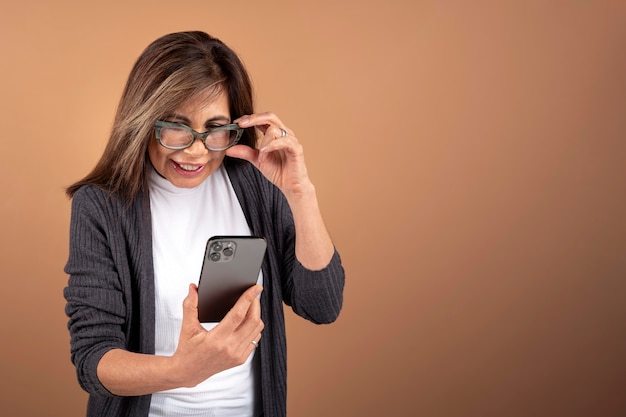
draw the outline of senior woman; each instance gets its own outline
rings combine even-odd
[[[275,114],[254,112],[252,89],[248,74],[237,55],[221,41],[203,32],[183,32],[165,35],[148,46],[135,63],[122,95],[106,149],[92,172],[66,190],[72,201],[69,257],[65,270],[70,276],[64,292],[71,340],[71,356],[81,386],[89,393],[87,416],[284,416],[286,412],[286,340],[282,303],[290,305],[295,313],[317,324],[335,321],[343,303],[344,269],[320,214],[315,188],[308,177],[302,148],[295,135]],[[220,323],[199,323],[197,311],[198,299],[197,286],[207,238],[216,235],[256,235],[265,237],[268,249],[256,284],[247,290]]]

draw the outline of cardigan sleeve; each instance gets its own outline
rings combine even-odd
[[[295,253],[295,226],[291,210],[283,193],[250,164],[246,162],[237,161],[227,158],[225,162],[235,191],[249,223],[255,233],[269,238],[268,247],[269,266],[268,271],[280,284],[282,301],[291,307],[296,314],[314,323],[321,324],[336,321],[342,307],[345,275],[340,256],[336,250],[329,264],[323,269],[314,271],[305,268],[297,259]]]
[[[283,281],[283,290],[285,302],[292,307],[295,313],[317,324],[327,324],[336,320],[341,310],[343,302],[343,292],[345,275],[339,254],[336,250],[329,264],[323,270],[310,270],[306,268],[295,258],[290,275]]]
[[[337,319],[342,308],[343,300],[343,291],[345,283],[345,274],[339,254],[335,247],[333,256],[327,265],[319,270],[310,270],[303,266],[296,257],[295,250],[296,235],[293,216],[287,200],[278,188],[271,186],[271,192],[275,194],[272,199],[275,211],[272,217],[274,224],[274,231],[280,242],[278,250],[282,265],[281,282],[284,303],[291,307],[296,314],[316,324],[327,324],[333,322]]]
[[[114,396],[101,383],[97,376],[97,367],[100,360],[107,351],[116,348],[124,348],[125,342],[123,327],[126,321],[124,300],[121,282],[114,261],[113,253],[116,249],[111,244],[111,225],[105,220],[111,217],[110,208],[108,213],[104,200],[109,197],[93,187],[83,187],[73,196],[71,216],[69,257],[64,271],[69,275],[68,285],[64,290],[71,342],[71,359],[76,368],[79,383],[83,389],[89,393],[104,396]]]

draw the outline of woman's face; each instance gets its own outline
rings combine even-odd
[[[148,152],[151,163],[158,173],[178,188],[193,188],[199,185],[220,166],[224,158],[224,151],[209,151],[201,140],[196,140],[190,147],[180,150],[171,150],[160,145],[153,136],[148,147]],[[229,109],[228,96],[223,90],[216,93],[214,89],[208,89],[166,117],[166,121],[181,123],[186,125],[198,132],[204,132],[215,126],[227,124],[231,122]]]

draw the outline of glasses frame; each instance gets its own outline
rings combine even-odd
[[[175,122],[170,122],[161,120],[157,120],[154,126],[156,139],[160,145],[168,149],[175,150],[181,150],[191,147],[197,139],[201,139],[206,148],[211,151],[223,151],[237,144],[243,134],[244,128],[242,128],[237,124],[227,124],[214,127],[205,132],[197,132],[190,127],[184,124]],[[168,146],[161,141],[161,128],[176,128],[186,130],[191,134],[193,139],[187,145],[181,146]],[[237,131],[236,139],[232,143],[225,147],[219,147],[217,148],[208,146],[206,140],[211,133],[222,130]]]

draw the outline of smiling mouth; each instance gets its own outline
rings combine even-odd
[[[178,163],[175,164],[185,171],[190,172],[192,172],[197,171],[202,168],[202,165],[181,164]]]

